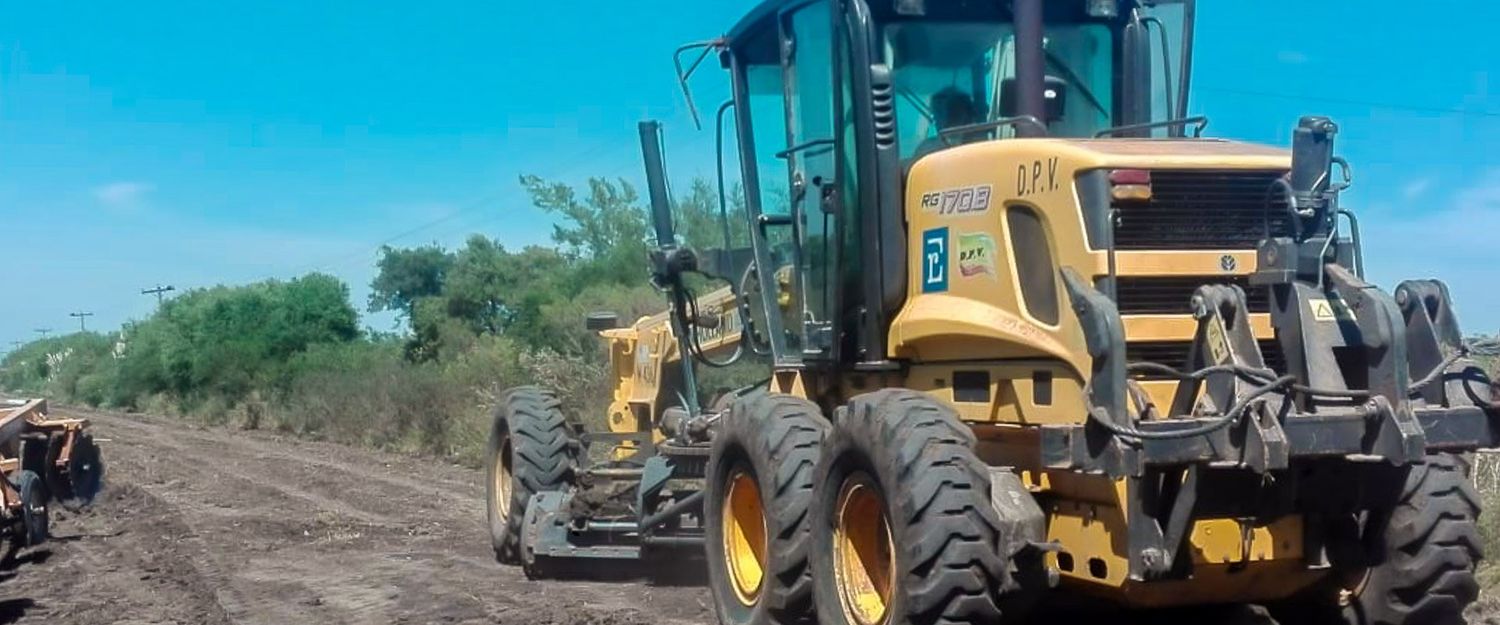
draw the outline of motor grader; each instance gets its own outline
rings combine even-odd
[[[1357,217],[1339,202],[1353,171],[1334,149],[1338,126],[1322,116],[1300,119],[1287,149],[1202,137],[1206,119],[1188,116],[1193,0],[771,0],[755,8],[724,36],[678,50],[682,84],[706,57],[720,60],[733,95],[718,111],[721,192],[726,151],[734,150],[746,213],[736,224],[722,205],[724,249],[692,249],[676,233],[658,122],[642,122],[641,135],[656,242],[649,277],[668,297],[670,310],[623,327],[609,313],[589,317],[607,346],[614,391],[605,431],[584,431],[545,388],[514,388],[497,406],[490,445],[488,517],[497,557],[539,575],[597,571],[601,561],[652,560],[659,569],[702,554],[719,619],[725,623],[1012,623],[1041,604],[1086,602],[1125,608],[1257,603],[1302,622],[1407,624],[1456,622],[1476,594],[1478,501],[1469,477],[1469,451],[1496,444],[1488,378],[1467,356],[1446,286],[1432,279],[1401,282],[1391,294],[1364,281]],[[765,361],[765,380],[712,397],[703,373],[753,358]],[[746,232],[749,244],[735,249],[730,228]],[[728,285],[697,297],[714,280]]]

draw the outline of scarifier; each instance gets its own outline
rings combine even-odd
[[[1336,152],[1337,124],[1312,115],[1295,124],[1289,150],[1203,137],[1206,118],[1188,116],[1193,0],[771,0],[755,8],[724,37],[682,47],[677,66],[682,88],[706,58],[720,60],[733,95],[717,112],[722,190],[724,153],[735,148],[747,218],[724,226],[724,250],[690,250],[675,233],[658,122],[640,125],[656,240],[649,273],[670,300],[670,310],[623,327],[607,312],[588,319],[606,340],[615,387],[606,432],[584,432],[547,389],[515,388],[498,406],[490,448],[489,517],[496,554],[536,575],[579,573],[579,564],[703,554],[722,623],[1010,623],[1045,600],[1090,601],[1131,608],[1256,602],[1309,622],[1408,625],[1455,622],[1476,597],[1477,509],[1467,453],[1497,444],[1488,377],[1467,355],[1446,287],[1435,279],[1401,282],[1391,294],[1366,283],[1356,216],[1339,201],[1353,174]],[[763,358],[767,380],[708,401],[701,368]],[[748,232],[749,247],[731,250],[730,226]],[[706,275],[729,286],[696,298]]]

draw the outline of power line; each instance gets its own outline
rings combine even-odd
[[[490,203],[504,198],[506,193],[495,193],[474,201],[457,210],[436,219],[390,236],[370,246],[332,260],[312,265],[300,273],[310,270],[332,268],[362,257],[383,246],[417,233],[454,220]],[[562,179],[569,178],[597,162],[605,160],[598,152],[611,143],[617,143],[616,147],[604,155],[608,156],[631,149],[629,141],[615,142],[605,138],[590,144],[572,158],[565,159],[565,162],[574,163],[560,171],[546,176],[553,179]],[[591,154],[595,155],[593,159],[581,160]],[[488,223],[494,219],[487,219],[479,223]]]
[[[1479,111],[1451,108],[1447,108],[1343,98],[1262,91],[1211,87],[1199,87],[1195,90],[1231,95],[1272,98],[1357,106],[1362,106],[1419,112],[1493,118],[1500,118],[1500,111]]]
[[[613,160],[618,161],[614,167],[606,171],[596,172],[589,178],[609,179],[618,177],[623,171],[641,165],[638,161],[627,158],[628,154],[634,147],[627,142],[610,153],[619,157],[599,160]],[[468,224],[463,228],[473,231],[481,226],[487,225],[508,217],[502,214],[489,216],[477,222]],[[547,177],[552,180],[563,181],[574,176],[583,167],[573,167],[570,171],[560,172]],[[684,144],[697,148],[712,136],[707,134],[705,137],[690,143]],[[459,230],[444,230],[439,235],[440,237],[456,234]]]
[[[48,334],[53,330],[49,328],[38,328],[33,331],[41,335],[42,339],[46,339]]]
[[[78,318],[80,325],[80,332],[86,332],[86,318],[94,315],[93,312],[78,311],[69,313],[69,316]]]
[[[159,284],[154,288],[145,289],[141,290],[141,294],[146,295],[154,294],[157,298],[159,308],[163,302],[163,298],[164,294],[175,290],[175,287],[170,285],[164,286]]]
[[[348,254],[332,260],[311,265],[308,269],[319,269],[338,266],[349,261],[363,256],[372,250],[438,225],[451,221],[467,213],[482,207],[491,202],[500,199],[501,194],[493,194],[474,201],[455,211],[437,219],[388,237],[370,246],[362,247],[359,251]]]

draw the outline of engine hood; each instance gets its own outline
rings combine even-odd
[[[1074,170],[1112,167],[1154,169],[1188,168],[1259,169],[1285,170],[1290,167],[1291,158],[1289,150],[1259,144],[1219,139],[1078,139],[1045,138],[1041,139],[1012,139],[985,141],[958,146],[937,152],[921,159],[915,166],[923,169],[993,158],[1007,160],[1023,154],[1048,158],[1058,158],[1073,165]]]

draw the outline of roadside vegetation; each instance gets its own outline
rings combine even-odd
[[[641,198],[627,182],[592,179],[581,190],[526,175],[519,180],[534,204],[556,218],[551,244],[509,249],[486,235],[474,234],[457,250],[431,245],[382,248],[366,311],[397,313],[400,326],[389,332],[362,330],[347,286],[332,276],[314,273],[293,279],[192,290],[164,303],[154,314],[111,333],[84,332],[40,340],[19,347],[0,361],[0,387],[13,394],[46,396],[58,402],[172,415],[210,424],[279,431],[359,445],[441,456],[477,465],[488,431],[488,409],[500,392],[515,385],[538,384],[557,390],[572,413],[601,427],[609,395],[603,344],[583,326],[587,312],[614,311],[624,324],[666,308],[665,299],[647,281],[648,222]],[[695,181],[677,200],[679,236],[699,249],[724,247],[717,195],[706,181]],[[742,202],[731,201],[732,223],[744,224]],[[733,245],[743,244],[744,233],[735,233]]]

